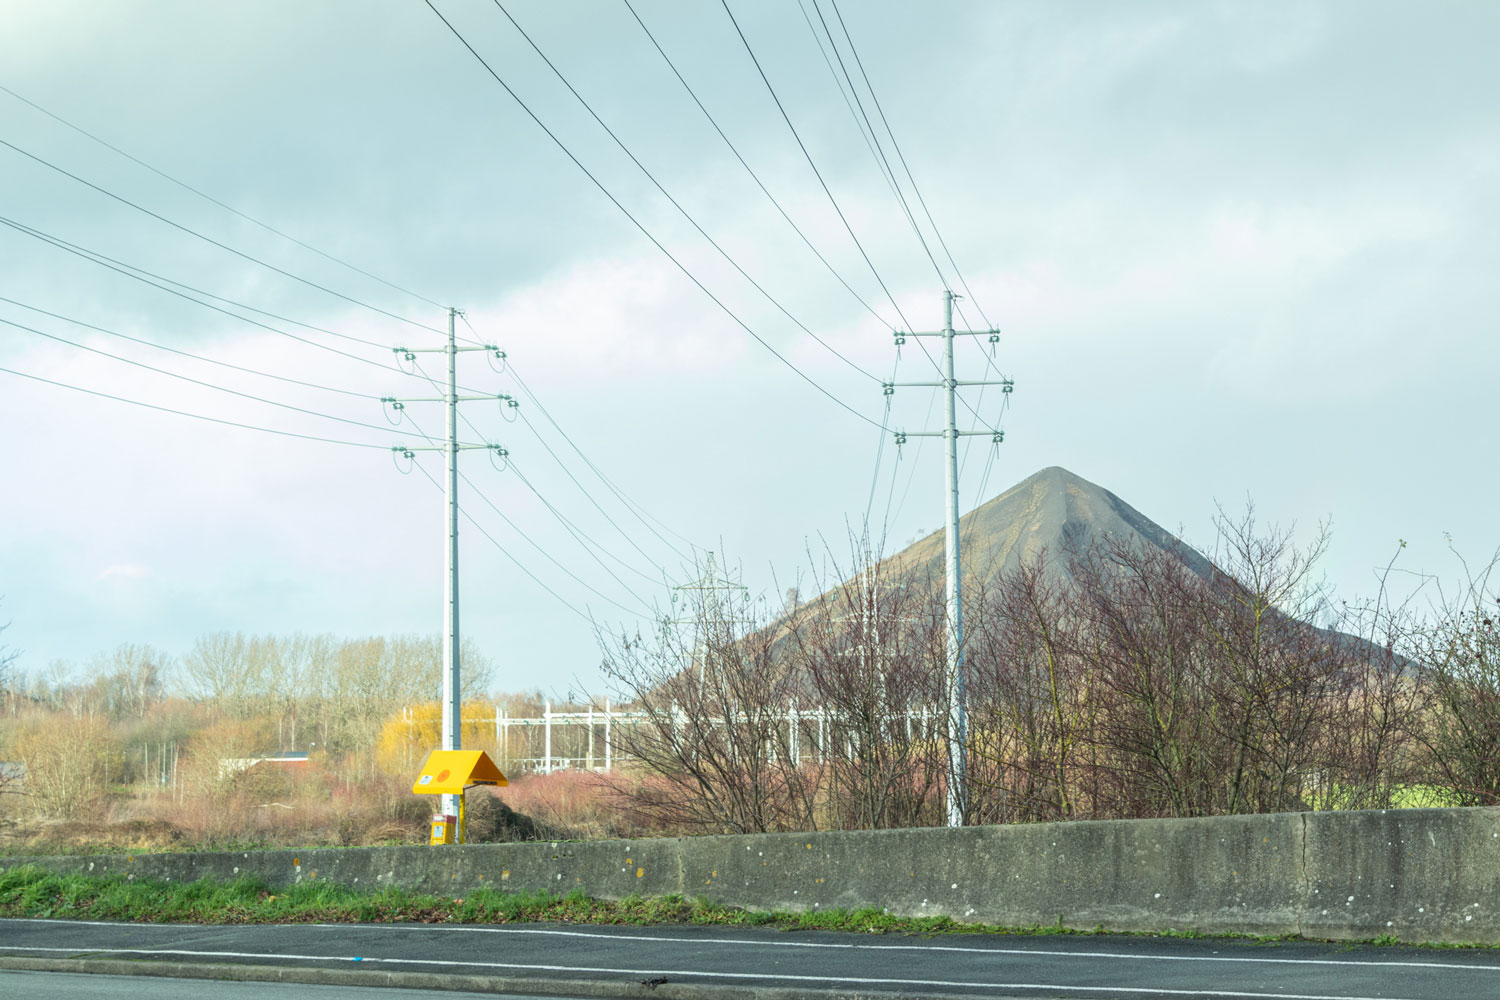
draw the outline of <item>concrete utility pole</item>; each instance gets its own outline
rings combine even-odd
[[[456,309],[450,307],[448,311],[446,438],[446,481],[445,620],[443,637],[442,750],[461,750],[460,637],[459,633],[458,464],[456,360],[457,354],[455,331]],[[442,810],[445,815],[458,815],[460,803],[459,795],[443,795]]]
[[[441,446],[397,446],[392,449],[410,459],[416,451],[443,451],[446,460],[445,493],[445,555],[441,750],[461,750],[461,710],[459,564],[458,452],[462,450],[484,448],[502,457],[509,453],[502,446],[491,444],[460,444],[457,434],[457,403],[474,400],[499,400],[503,405],[516,406],[516,401],[504,394],[460,397],[457,393],[456,368],[457,354],[462,351],[493,351],[498,357],[504,354],[492,345],[461,347],[456,343],[455,320],[462,312],[450,306],[447,317],[447,345],[440,348],[393,348],[394,352],[413,362],[417,353],[444,353],[447,360],[446,392],[442,396],[399,399],[387,396],[381,402],[391,404],[398,414],[408,402],[445,402],[446,436]],[[458,816],[460,795],[444,793],[441,797],[442,814]]]
[[[967,802],[967,717],[963,652],[957,441],[960,434],[991,433],[993,444],[1003,442],[1003,431],[963,432],[958,429],[956,411],[957,391],[960,386],[999,384],[1005,394],[1013,391],[1013,380],[956,380],[953,342],[957,335],[987,335],[991,344],[999,342],[999,331],[954,331],[952,320],[953,303],[959,296],[946,289],[944,293],[944,327],[942,332],[895,334],[897,347],[904,343],[906,336],[943,338],[942,382],[887,383],[887,393],[897,386],[936,387],[946,390],[946,425],[940,432],[896,432],[896,444],[903,445],[909,436],[943,437],[945,441],[945,549],[946,606],[945,621],[948,704],[948,756],[947,821],[950,828],[963,825]]]

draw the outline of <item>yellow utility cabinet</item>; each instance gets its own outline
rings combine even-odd
[[[469,787],[480,785],[507,786],[509,781],[484,751],[437,750],[431,752],[411,790],[417,794],[455,794],[459,796],[459,812],[457,816],[438,814],[433,817],[429,843],[434,844],[465,843],[464,791]]]

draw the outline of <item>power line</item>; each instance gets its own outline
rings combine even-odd
[[[89,395],[175,415],[248,430],[311,441],[386,451],[392,450],[389,446],[335,439],[258,426],[175,409],[85,388],[6,368],[0,368],[0,372]]]
[[[726,0],[720,0],[723,7],[787,126],[830,202],[870,270],[908,330],[912,329],[910,322],[905,316],[852,227],[807,148],[776,91]],[[942,374],[942,368],[923,343],[919,340],[917,345],[935,370]],[[965,400],[960,400],[966,408],[978,415],[977,411]]]
[[[672,534],[693,549],[703,548],[692,541],[676,532],[623,492],[614,481],[595,465],[561,426],[512,364],[509,370],[512,377],[550,424],[586,465],[624,506],[656,537],[680,558],[690,561],[692,557],[682,551],[658,531],[658,527]],[[533,433],[537,433],[533,426]]]
[[[887,395],[881,435],[879,439],[870,488],[864,515],[864,522],[866,533],[868,533],[869,520],[872,510],[885,445],[888,434],[888,428],[892,397]]]
[[[836,0],[829,0],[833,8],[865,84],[912,188],[939,243],[970,301],[974,304],[988,328],[994,327],[970,289],[950,251],[921,193],[887,118],[878,97],[874,91]]]
[[[403,375],[409,374],[396,366],[386,364],[297,335],[194,297],[177,289],[184,288],[198,294],[221,300],[254,312],[265,312],[238,302],[226,299],[106,256],[60,239],[4,217],[0,217],[0,225],[4,225],[117,273],[187,301],[265,330],[362,363]],[[387,350],[386,346],[269,314],[278,319]]]
[[[252,375],[313,389],[369,400],[379,400],[383,398],[372,394],[324,385],[247,367],[197,354],[86,322],[0,295],[0,301],[81,327],[205,363]]]
[[[904,506],[915,478],[917,467],[923,445],[927,439],[923,437],[918,439],[916,452],[913,459],[912,468],[908,475],[907,483],[902,491],[902,497],[896,508],[895,518],[899,518]],[[930,421],[932,412],[938,397],[938,389],[934,388],[930,396],[928,409],[922,423],[925,427]]]
[[[0,137],[0,144],[54,171],[161,222],[248,261],[327,294],[407,324],[434,332],[443,332],[438,329],[389,311],[327,287],[244,252],[168,218],[65,169]]]
[[[469,486],[478,497],[515,532],[545,558],[565,574],[606,602],[629,614],[639,616],[639,613],[615,600],[577,576],[543,547],[528,536],[486,493],[483,489],[465,474],[460,471],[459,478]],[[555,597],[562,598],[544,584],[523,566],[492,537],[488,534],[468,512],[464,511],[464,515],[524,572]],[[407,418],[419,436],[431,444],[435,443],[436,439],[427,434],[408,414]],[[437,486],[436,480],[418,463],[414,459],[414,464]],[[465,419],[466,423],[479,434],[477,429]],[[577,608],[567,605],[576,612]],[[632,592],[638,601],[640,597]]]
[[[758,282],[717,242],[671,194],[597,113],[508,11],[500,0],[493,0],[495,5],[523,38],[604,131],[668,201],[719,254],[727,262],[790,321],[820,345],[851,368],[872,381],[879,381],[878,377],[865,370],[811,330]]]
[[[888,169],[881,167],[881,160],[874,146],[874,136],[861,122],[852,102],[849,90],[834,67],[822,38],[818,33],[807,10],[805,0],[797,0],[801,12],[826,66],[830,73],[851,116],[855,121],[862,139],[874,158],[888,187],[895,191],[895,179]]]
[[[387,348],[386,344],[308,323],[207,291],[80,245],[13,219],[0,216],[0,223],[27,235],[86,258],[94,258],[95,263],[106,262],[221,302],[264,316],[348,341],[382,349]]]
[[[521,413],[521,419],[543,447],[569,479],[600,514],[630,545],[658,571],[661,577],[652,577],[636,569],[617,557],[611,556],[623,566],[640,576],[653,582],[659,582],[667,577],[666,570],[652,558],[604,509],[564,463],[525,415]]]
[[[68,128],[99,144],[177,186],[261,228],[335,263],[399,292],[439,308],[445,308],[442,304],[381,277],[295,237],[220,200],[158,168],[30,100],[7,87],[0,85],[0,90]]]
[[[607,566],[594,550],[596,547],[602,549],[597,542],[585,541],[582,533],[543,496],[522,472],[518,464],[511,460],[512,471],[574,539],[607,574],[628,593],[650,611],[654,611],[649,603],[645,601],[611,569]],[[638,574],[650,580],[649,576]]]
[[[562,572],[586,589],[611,605],[630,615],[641,617],[640,613],[604,593],[570,570],[544,547],[533,540],[509,517],[500,508],[479,485],[475,483],[465,474],[460,474],[463,480],[487,506],[491,508],[507,525]],[[638,601],[640,597],[632,592]]]
[[[904,194],[900,188],[892,168],[861,100],[856,86],[845,65],[842,54],[829,28],[818,1],[812,0],[813,7],[828,38],[841,72],[848,83],[854,104],[858,109],[858,114],[874,139],[874,151],[885,174],[891,179],[891,186],[904,214],[943,286],[947,287],[948,283],[915,219]]]
[[[911,325],[900,308],[853,229],[812,157],[770,81],[753,49],[728,4],[727,0],[720,1],[773,100],[829,200],[873,275],[907,329],[911,329]]]
[[[823,265],[864,308],[888,329],[894,329],[893,325],[876,311],[849,283],[833,266],[792,218],[763,182],[706,107],[641,18],[629,0],[623,0],[627,8],[683,87],[723,141],[782,217]]]
[[[692,557],[678,548],[657,529],[658,527],[672,534],[693,549],[702,548],[654,516],[641,505],[623,492],[614,481],[593,463],[572,438],[554,418],[541,399],[530,387],[512,362],[507,361],[506,370],[532,403],[591,471],[647,530],[682,559],[691,561]],[[540,433],[523,412],[517,411],[532,433],[542,440]],[[477,335],[465,317],[465,324]]]
[[[795,374],[837,405],[859,419],[874,426],[880,426],[835,395],[800,369],[776,349],[717,297],[632,214],[625,207],[545,124],[430,0],[423,1],[495,81],[500,85],[533,121],[643,235],[647,237],[685,276],[732,320]]]
[[[593,539],[589,539],[590,544],[629,571],[653,583],[664,582],[667,576],[666,572],[652,557],[639,547],[629,535],[622,531],[565,466],[544,439],[537,433],[523,413],[518,410],[519,415],[538,440],[585,496],[616,530],[620,532],[661,575],[660,579],[642,572]],[[521,473],[515,462],[511,460],[510,465],[513,471],[531,491],[565,527],[571,531],[576,530],[587,537],[587,533],[578,528],[575,524],[552,505]],[[484,435],[465,414],[460,412],[459,419],[483,439]],[[421,376],[436,387],[437,383],[419,365],[415,366]],[[580,545],[585,545],[576,533],[575,540],[580,540]],[[597,556],[593,556],[597,562]]]
[[[321,412],[243,392],[187,376],[86,345],[1,317],[0,323],[82,350],[175,379],[265,404],[333,421],[388,433],[389,428]]]
[[[587,622],[594,623],[594,618],[582,611],[562,597],[527,568],[504,546],[497,540],[466,510],[460,507],[460,511],[472,526],[477,530],[518,569],[535,583],[575,614]],[[443,488],[420,462],[414,459],[412,464],[441,492]]]

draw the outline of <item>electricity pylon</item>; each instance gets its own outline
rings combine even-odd
[[[967,719],[963,654],[959,536],[959,501],[957,439],[962,434],[989,433],[994,443],[1003,441],[1003,430],[963,432],[957,428],[956,397],[959,386],[1000,385],[1003,393],[1013,392],[1013,380],[956,380],[953,345],[955,336],[987,336],[991,345],[999,342],[999,330],[955,331],[952,324],[953,301],[959,297],[950,290],[944,290],[944,328],[939,332],[894,334],[898,348],[909,337],[940,337],[943,341],[942,382],[884,383],[888,395],[898,386],[943,388],[946,396],[946,425],[942,431],[896,432],[896,444],[904,444],[909,436],[945,438],[945,499],[946,613],[945,618],[948,707],[948,757],[947,822],[950,828],[963,825],[967,802]]]
[[[443,396],[399,399],[388,397],[381,399],[399,411],[410,402],[441,402],[446,404],[446,439],[442,445],[424,446],[399,445],[392,449],[410,459],[416,451],[443,451],[446,459],[445,495],[446,521],[441,750],[461,750],[461,703],[458,540],[458,454],[460,450],[487,449],[503,457],[508,453],[501,446],[493,444],[460,444],[457,438],[457,403],[466,401],[498,399],[514,407],[515,401],[504,394],[463,396],[457,395],[456,358],[461,351],[490,351],[503,358],[503,352],[492,345],[459,347],[455,341],[455,320],[461,310],[449,307],[447,321],[447,345],[439,348],[393,348],[394,353],[413,362],[417,353],[444,353],[447,357],[447,391]],[[444,794],[441,798],[443,815],[458,816],[460,795]]]
[[[696,654],[699,661],[699,698],[701,702],[706,679],[708,652],[712,642],[712,631],[717,624],[722,623],[727,626],[741,620],[726,614],[721,596],[723,592],[736,592],[743,596],[748,594],[748,588],[731,580],[716,578],[716,553],[708,552],[706,559],[704,575],[698,580],[675,588],[678,592],[699,592],[704,595],[692,619],[673,619],[672,624],[695,624],[697,634]]]

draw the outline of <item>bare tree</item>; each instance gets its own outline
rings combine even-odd
[[[762,606],[746,606],[729,611],[700,593],[692,595],[688,626],[661,621],[649,635],[598,635],[605,654],[602,668],[617,697],[644,713],[644,724],[614,729],[616,751],[638,762],[652,777],[627,788],[634,805],[645,816],[673,828],[703,832],[758,832],[815,828],[813,785],[796,764],[788,710],[800,691],[796,672],[779,651],[779,632]]]
[[[95,675],[89,685],[91,695],[101,711],[114,720],[143,717],[164,696],[164,678],[170,663],[167,657],[149,645],[127,643],[118,646],[108,654],[95,657],[91,665]]]
[[[182,663],[183,672],[191,690],[217,709],[233,718],[247,718],[256,712],[258,699],[264,690],[264,660],[253,654],[254,640],[241,633],[219,632],[198,637]]]
[[[966,657],[971,684],[971,775],[977,820],[994,822],[1068,819],[1089,814],[1092,802],[1080,801],[1079,784],[1098,705],[1080,648],[1079,622],[1068,610],[1078,600],[1068,582],[1047,572],[1047,552],[1043,550],[983,588],[979,588],[967,617],[969,641]]]
[[[1441,594],[1435,619],[1414,633],[1414,656],[1420,663],[1420,678],[1433,700],[1419,738],[1424,750],[1424,766],[1430,781],[1448,791],[1453,805],[1500,805],[1500,592],[1495,581],[1500,578],[1500,552],[1478,573],[1463,564],[1464,578],[1456,592]]]
[[[802,607],[785,645],[785,656],[804,680],[803,704],[812,703],[824,714],[816,729],[823,737],[820,746],[807,739],[820,764],[822,791],[830,824],[840,828],[904,827],[933,822],[936,818],[936,799],[947,770],[940,733],[945,720],[933,707],[944,704],[944,620],[938,587],[904,579],[899,565],[878,561],[856,547],[856,555],[867,567]]]
[[[15,681],[14,664],[19,654],[8,646],[0,643],[0,689],[6,693],[8,701],[12,702],[12,710],[14,713],[14,693]],[[0,623],[0,633],[3,633],[10,628],[11,622]],[[0,595],[0,601],[3,601],[3,595]]]

